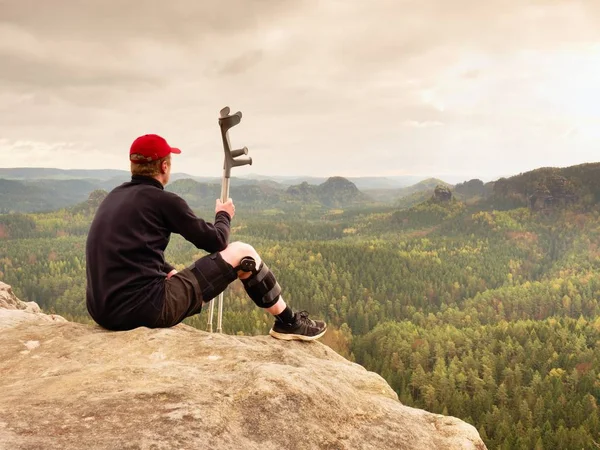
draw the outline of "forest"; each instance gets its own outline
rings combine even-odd
[[[243,202],[236,203],[238,212],[233,222],[231,239],[249,242],[256,248],[280,281],[285,299],[297,309],[305,309],[327,321],[330,329],[322,341],[344,356],[385,377],[404,404],[460,418],[475,425],[489,449],[594,449],[600,447],[600,348],[600,196],[592,172],[598,167],[583,166],[560,173],[546,169],[498,181],[496,186],[473,181],[456,187],[452,200],[441,201],[434,196],[411,207],[363,205],[312,208],[244,210]],[[96,190],[85,203],[51,212],[0,215],[0,280],[9,283],[22,301],[36,301],[46,312],[59,314],[70,320],[92,324],[85,307],[85,241],[90,222],[105,193]],[[224,333],[250,335],[267,334],[273,320],[247,298],[240,282],[234,282],[226,292],[223,323]],[[166,260],[181,270],[206,253],[174,234],[166,253]],[[207,312],[185,320],[198,329],[207,329]],[[196,209],[198,215],[212,221],[211,210]]]

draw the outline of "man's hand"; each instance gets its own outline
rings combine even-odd
[[[167,275],[167,279],[169,279],[175,274],[179,272],[175,269],[171,270]]]
[[[235,207],[231,198],[228,198],[226,202],[224,203],[219,199],[216,200],[215,214],[221,211],[227,212],[230,216],[232,220],[235,214]]]

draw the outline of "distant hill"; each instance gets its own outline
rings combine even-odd
[[[85,200],[91,192],[97,188],[96,184],[86,180],[49,180],[31,181],[25,182],[21,181],[0,179],[0,213],[19,212],[32,212],[54,210],[81,202]]]
[[[390,189],[381,186],[392,186],[411,177],[359,177],[355,178],[333,177],[327,179],[316,177],[265,177],[258,175],[231,178],[230,196],[248,208],[275,208],[294,209],[300,204],[321,207],[345,207],[364,204],[393,205],[400,209],[411,207],[429,199],[437,185],[449,186],[457,200],[472,204],[476,203],[484,209],[508,209],[533,205],[539,208],[544,208],[554,203],[567,201],[588,204],[600,201],[600,163],[591,163],[563,168],[543,168],[486,183],[478,179],[473,179],[453,185],[437,178],[429,178],[408,186]],[[74,205],[85,200],[92,191],[99,189],[108,191],[130,179],[130,172],[122,170],[67,170],[48,168],[15,168],[0,170],[0,212],[31,212],[55,209]],[[214,199],[220,196],[221,177],[193,177],[184,173],[174,173],[167,189],[182,195],[195,208],[214,208]],[[360,186],[377,186],[376,190]],[[289,181],[300,181],[293,185]]]
[[[129,170],[99,169],[68,169],[46,168],[0,168],[0,178],[3,179],[28,181],[35,180],[65,180],[86,179],[104,182],[115,180],[121,180],[125,181],[129,179],[131,175]],[[173,181],[184,178],[195,178],[188,174],[182,173],[173,173],[171,177]],[[207,181],[219,178],[200,177],[196,177],[197,181]]]
[[[420,176],[411,176],[407,175],[405,176],[383,177],[348,177],[348,179],[354,183],[362,191],[373,189],[395,189],[402,188],[413,185],[423,180],[426,177]]]
[[[327,177],[296,176],[269,176],[257,174],[250,174],[240,178],[246,180],[267,181],[267,180],[276,182],[286,187],[299,184],[306,182],[307,184],[316,185],[320,184],[326,181]]]
[[[282,200],[284,193],[282,189],[275,187],[269,182],[264,182],[256,184],[243,184],[239,185],[236,180],[230,184],[230,197],[234,199],[236,203],[243,204],[247,208],[269,208],[279,204]],[[221,183],[201,183],[191,179],[181,179],[167,185],[166,189],[183,197],[192,208],[214,208],[215,200],[221,196]]]
[[[429,178],[420,182],[408,187],[400,189],[397,192],[398,195],[397,200],[410,196],[417,193],[426,192],[430,194],[435,188],[436,186],[441,185],[452,189],[452,185],[442,180],[435,178]]]
[[[286,209],[295,208],[300,204],[321,207],[343,207],[370,202],[370,198],[360,191],[353,183],[342,177],[332,177],[316,186],[304,182],[299,185],[291,186],[284,190],[280,185],[271,181],[258,182],[254,184],[236,185],[232,182],[230,189],[230,195],[238,204],[243,204],[245,208],[258,209],[281,208]],[[168,185],[166,189],[181,195],[193,208],[212,208],[216,198],[220,197],[221,185],[217,184],[200,183],[191,179],[178,180]]]
[[[370,189],[363,191],[376,201],[396,204],[394,205],[409,206],[418,203],[430,197],[433,190],[437,185],[443,185],[451,188],[453,186],[444,181],[436,178],[428,178],[415,184],[406,187],[394,189]]]
[[[355,184],[343,177],[332,177],[316,187],[305,182],[295,186],[290,186],[286,191],[289,200],[297,202],[308,203],[317,203],[325,206],[334,207],[343,207],[370,202],[372,199],[360,191]]]
[[[376,176],[364,177],[343,177],[347,180],[355,184],[358,189],[362,191],[370,189],[396,189],[411,185],[423,179],[425,177],[419,176],[405,175],[407,176],[374,177]],[[256,174],[250,174],[242,178],[252,180],[271,180],[288,187],[306,183],[310,185],[319,185],[326,182],[328,178],[324,177],[296,176],[267,176]]]
[[[38,180],[43,179],[62,180],[85,179],[105,180],[125,174],[126,176],[129,171],[108,169],[76,170],[68,170],[53,168],[0,168],[0,178],[4,179],[21,180]]]
[[[471,179],[471,180],[456,184],[454,187],[455,194],[460,195],[466,197],[485,197],[491,195],[493,192],[493,183],[489,183],[485,184],[482,180],[478,179]]]
[[[579,165],[561,168],[553,167],[544,167],[506,178],[501,178],[495,181],[486,183],[478,179],[473,179],[451,186],[439,180],[431,179],[405,189],[394,192],[410,193],[396,202],[396,206],[400,209],[408,208],[428,201],[434,189],[437,184],[444,185],[450,188],[455,199],[478,208],[487,209],[507,210],[516,208],[529,207],[536,210],[548,209],[570,205],[578,205],[584,207],[600,202],[600,163],[588,163]]]
[[[507,178],[501,178],[491,183],[486,184],[486,188],[491,194],[482,202],[490,208],[503,209],[531,206],[541,199],[549,206],[566,202],[587,205],[600,202],[600,163],[588,163],[564,168],[547,167],[541,168]]]
[[[0,168],[0,178],[4,179],[19,180],[60,179],[66,180],[77,179],[91,179],[105,181],[112,179],[121,179],[129,177],[129,170],[101,169],[69,169],[47,168]],[[370,189],[397,189],[413,185],[425,179],[426,177],[414,175],[402,175],[398,176],[384,176],[344,177],[355,184],[358,189],[362,191]],[[328,177],[262,175],[254,173],[234,178],[239,179],[239,184],[257,184],[264,181],[269,181],[285,187],[298,185],[304,182],[313,185],[319,185],[327,181]],[[197,176],[178,172],[172,174],[171,179],[175,181],[182,179],[192,179],[200,182],[213,183],[220,183],[220,175],[210,177],[204,176]]]
[[[75,205],[86,200],[91,192],[98,189],[109,191],[132,178],[130,172],[115,170],[74,170],[23,168],[21,169],[0,169],[0,213],[19,212],[35,212],[52,210]],[[167,188],[190,197],[192,202],[204,206],[214,207],[214,199],[220,196],[221,177],[198,177],[194,179],[183,173],[171,174],[171,181]],[[276,182],[268,180],[262,181],[242,179],[231,177],[232,194],[241,202],[250,197],[254,205],[268,205],[268,201],[279,201],[279,197],[269,194],[275,191],[283,191],[285,187]],[[192,188],[185,187],[188,180],[193,182]]]

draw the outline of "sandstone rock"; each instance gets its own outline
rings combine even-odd
[[[11,287],[7,284],[0,282],[0,308],[9,309],[27,309],[27,303],[20,301],[14,294]],[[41,312],[38,306],[38,311],[36,312]]]
[[[475,428],[456,418],[437,415],[401,405],[394,392],[380,376],[348,361],[321,343],[283,342],[267,336],[245,337],[206,333],[184,325],[168,329],[141,328],[125,332],[109,332],[97,327],[49,319],[45,315],[21,309],[0,310],[0,449],[138,449],[143,450],[184,449],[331,449],[486,449]],[[20,320],[5,320],[7,312],[24,317]]]
[[[433,200],[437,201],[438,202],[449,202],[452,198],[452,193],[449,187],[442,185],[437,185],[434,190]]]
[[[57,315],[47,315],[42,313],[38,305],[34,302],[24,302],[19,299],[13,294],[11,286],[0,281],[0,329],[15,325],[21,322],[30,320],[35,317],[35,319],[45,321],[54,321],[58,322],[67,320]]]

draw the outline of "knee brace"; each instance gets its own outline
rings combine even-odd
[[[254,269],[250,277],[241,280],[247,293],[257,306],[263,308],[268,308],[274,305],[278,300],[281,293],[281,288],[276,280],[274,275],[264,262],[262,262],[258,270]]]

